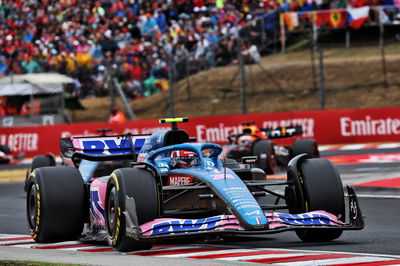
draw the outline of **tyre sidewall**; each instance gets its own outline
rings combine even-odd
[[[36,224],[34,228],[28,219],[28,222],[32,236],[37,242],[50,242],[66,240],[76,240],[82,232],[84,220],[85,201],[84,198],[84,186],[81,175],[77,169],[62,166],[56,167],[43,167],[35,169],[30,176],[27,189],[29,197],[33,184],[36,189],[37,210],[36,211]],[[29,215],[29,198],[27,198],[27,215]]]
[[[271,141],[267,140],[258,140],[253,143],[252,150],[253,155],[257,156],[258,163],[258,167],[265,171],[266,174],[273,174],[275,169],[276,163],[274,160],[276,160],[274,151],[273,144]]]
[[[126,201],[127,196],[135,199],[137,213],[139,225],[159,217],[159,202],[157,188],[154,177],[149,171],[132,168],[123,168],[117,170],[112,173],[107,185],[106,204],[106,212],[107,240],[109,244],[119,251],[128,251],[151,248],[153,241],[139,241],[126,236],[126,219],[124,214]],[[118,209],[115,216],[116,222],[115,221],[116,227],[113,235],[110,234],[109,207],[109,202],[110,194],[113,188],[115,188],[118,199]],[[130,191],[133,185],[139,189],[135,191]],[[151,186],[152,190],[154,185],[154,191],[146,191]],[[148,196],[148,200],[143,200],[143,196]],[[146,181],[151,182],[146,184]]]
[[[28,226],[32,237],[35,241],[42,242],[44,238],[41,233],[43,225],[43,221],[41,224],[40,219],[41,215],[43,215],[43,211],[41,209],[41,198],[40,192],[41,194],[40,187],[40,176],[35,174],[35,172],[32,172],[28,179],[27,194],[27,206],[26,211],[28,222]],[[35,216],[34,223],[31,222],[30,215],[30,201],[32,200],[31,196],[32,196],[36,202],[35,208],[34,213],[35,211]],[[31,195],[33,188],[35,190],[35,194]]]

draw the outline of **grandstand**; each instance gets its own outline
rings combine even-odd
[[[83,1],[73,0],[53,1],[39,1],[5,0],[1,4],[0,74],[5,75],[54,71],[72,76],[76,80],[72,94],[82,99],[92,96],[103,97],[109,95],[109,85],[105,83],[107,74],[112,71],[128,97],[134,101],[169,89],[170,70],[174,70],[173,80],[182,79],[191,74],[213,67],[222,67],[234,64],[237,57],[236,35],[239,30],[241,39],[255,44],[262,55],[278,52],[314,34],[313,38],[322,40],[331,29],[345,29],[346,33],[362,26],[377,26],[382,23],[397,25],[400,1],[396,0],[339,0],[310,1],[292,0],[263,1],[253,0],[203,0],[145,1],[111,0]],[[400,36],[395,29],[393,36]]]

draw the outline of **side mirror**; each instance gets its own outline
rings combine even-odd
[[[257,162],[257,156],[245,156],[247,157],[242,157],[242,163],[245,164],[253,164]]]

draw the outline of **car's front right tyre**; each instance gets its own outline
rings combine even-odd
[[[27,184],[27,191],[26,208],[28,224],[31,235],[35,241],[40,243],[61,241],[78,239],[82,232],[83,227],[84,207],[84,186],[81,175],[77,169],[69,167],[60,166],[56,167],[43,167],[35,169],[29,177]]]

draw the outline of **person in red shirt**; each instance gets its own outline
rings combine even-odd
[[[118,110],[120,109],[116,106],[113,106],[115,107],[112,107],[111,114],[108,121],[110,123],[122,123],[127,121],[127,119],[124,113]]]
[[[34,100],[31,102],[29,101],[25,102],[21,108],[20,113],[21,116],[31,115],[36,115],[40,114],[40,101],[36,100]]]

